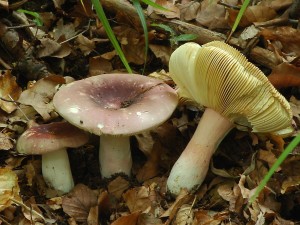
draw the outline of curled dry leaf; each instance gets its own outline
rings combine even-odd
[[[149,189],[144,186],[140,187],[137,187],[129,190],[125,193],[123,195],[124,201],[125,199],[126,204],[129,209],[131,213],[138,211],[146,211],[150,209],[151,205],[151,201],[149,198]]]
[[[13,148],[13,146],[12,142],[10,138],[7,134],[3,133],[0,133],[0,150],[8,150]]]
[[[1,211],[8,207],[12,204],[12,200],[20,200],[19,191],[20,193],[20,188],[19,188],[17,175],[11,170],[7,168],[0,168],[0,211]]]
[[[193,224],[202,225],[215,225],[222,224],[222,220],[223,221],[230,219],[230,213],[227,211],[218,212],[207,210],[203,210],[201,209],[196,212],[195,213],[195,221],[198,222]]]
[[[13,76],[11,74],[9,70],[7,70],[0,74],[0,97],[2,98],[1,100],[0,98],[0,105],[1,109],[8,113],[10,113],[16,109],[17,108],[15,103],[11,102],[7,102],[13,100],[18,100],[19,97],[22,91],[22,90],[18,85],[16,82],[16,78]],[[2,99],[3,99],[9,101],[3,101]]]
[[[262,37],[266,40],[273,42],[279,41],[281,44],[281,51],[287,54],[295,55],[296,56],[300,56],[300,30],[284,26],[286,27],[278,27],[270,29],[264,28],[260,33]]]
[[[191,225],[193,222],[194,214],[194,210],[192,209],[192,205],[188,204],[183,204],[178,211],[175,219],[176,223],[176,225]]]
[[[56,92],[56,86],[59,84],[65,84],[65,80],[62,76],[53,75],[48,77],[38,80],[33,86],[22,92],[18,101],[22,104],[26,105],[30,105],[42,116],[44,120],[49,120],[51,117],[51,113],[54,112],[54,108],[52,103],[52,99],[54,95]]]
[[[250,25],[255,22],[264,22],[272,19],[276,17],[277,15],[276,11],[273,9],[267,6],[259,5],[248,6],[239,24],[240,27],[246,27]],[[230,24],[233,25],[237,16],[239,11],[234,9],[228,9],[229,15],[229,19],[228,19]]]
[[[136,225],[139,217],[141,213],[142,212],[138,211],[136,212],[126,216],[123,216],[118,219],[111,224],[112,225]]]
[[[201,2],[201,4],[200,9],[197,14],[196,20],[200,25],[208,27],[210,29],[218,29],[216,28],[223,29],[228,29],[228,24],[226,16],[226,10],[224,6],[218,4],[219,0],[205,0]],[[233,6],[237,5],[238,0],[227,0],[226,3],[231,5]]]
[[[273,69],[271,74],[268,77],[269,81],[278,89],[283,88],[300,86],[300,67],[297,67],[291,64],[285,62],[280,64]]]
[[[63,211],[76,220],[76,221],[81,222],[86,222],[91,208],[97,205],[97,195],[90,189],[86,186],[82,184],[77,184],[71,192],[64,197],[63,196],[62,205]]]
[[[121,198],[123,193],[128,189],[130,185],[129,181],[128,181],[123,178],[119,176],[118,177],[109,183],[107,189],[108,187],[108,192],[114,196],[115,198],[119,199]]]
[[[179,8],[175,5],[173,0],[155,0],[156,4],[158,4],[169,10],[162,10],[155,8],[151,6],[148,6],[147,12],[148,10],[148,15],[151,15],[152,13],[156,13],[156,14],[165,16],[167,18],[180,18],[180,12]]]

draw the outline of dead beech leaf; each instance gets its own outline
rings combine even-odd
[[[181,206],[178,211],[175,220],[177,225],[191,225],[193,222],[194,214],[194,210],[192,209],[192,205],[188,204],[185,204]]]
[[[221,222],[227,220],[230,218],[230,214],[229,211],[227,211],[223,210],[222,212],[218,212],[209,210],[203,210],[201,209],[195,212],[195,222],[197,222],[193,224],[202,225],[215,225],[224,224]]]
[[[17,176],[11,169],[5,168],[0,168],[0,211],[2,211],[13,203],[12,200],[13,199],[20,201],[20,199],[21,199],[19,195],[20,189],[18,184],[18,180]]]
[[[270,29],[264,28],[260,33],[262,37],[266,40],[273,42],[279,41],[281,44],[281,51],[287,54],[296,55],[296,56],[300,56],[300,30],[292,28],[293,27],[282,26],[284,27],[277,27]]]
[[[300,67],[297,67],[291,64],[285,62],[278,65],[274,68],[273,68],[272,72],[268,77],[269,81],[278,89],[283,88],[300,86]]]
[[[152,13],[156,13],[156,14],[165,16],[167,18],[180,18],[180,11],[178,7],[174,5],[174,1],[170,0],[155,0],[153,1],[160,5],[169,10],[162,10],[155,8],[151,7],[153,6],[148,6],[147,11],[148,15],[151,15]]]
[[[210,29],[218,29],[216,28],[224,29],[228,28],[228,24],[226,16],[226,10],[224,6],[218,4],[218,0],[205,0],[200,3],[201,5],[199,10],[198,11],[197,15],[196,20],[200,25],[208,27]],[[233,6],[237,5],[237,0],[228,0],[223,2]]]
[[[22,90],[18,85],[16,82],[16,78],[13,76],[11,76],[11,74],[9,70],[7,70],[0,74],[0,96],[1,98],[9,101],[13,100],[17,101],[19,97],[22,91]],[[12,102],[10,102],[4,101],[0,99],[0,105],[1,109],[8,113],[10,113],[16,109],[17,108],[15,104]]]
[[[138,65],[142,65],[144,63],[145,59],[145,48],[144,39],[139,32],[132,28],[125,26],[117,26],[119,27],[114,27],[114,31],[117,37],[121,44],[122,49],[128,62],[130,63],[130,62],[134,63]]]
[[[91,208],[92,207],[97,205],[97,195],[90,189],[86,186],[82,184],[77,184],[74,188],[70,193],[63,197],[62,201],[62,205],[63,211],[76,220],[76,221],[81,222],[86,222]]]
[[[289,193],[298,189],[299,189],[300,185],[300,176],[290,176],[286,178],[283,182],[281,188],[281,194]]]
[[[49,120],[51,117],[50,113],[54,112],[54,107],[52,101],[53,96],[56,92],[56,86],[59,84],[63,84],[65,81],[63,77],[55,75],[54,75],[38,80],[33,86],[22,92],[18,101],[20,103],[26,105],[30,105],[42,116],[44,120]]]
[[[69,23],[65,24],[64,23],[63,19],[61,19],[57,22],[56,26],[57,25],[53,30],[53,35],[54,39],[58,41],[59,40],[61,41],[66,40],[73,37],[77,34],[75,30],[74,24],[73,23]]]
[[[39,41],[41,41],[41,45],[37,51],[37,57],[40,58],[47,57],[51,57],[62,58],[68,56],[71,52],[71,48],[66,44],[60,44],[54,40],[53,40],[49,38],[44,38]]]
[[[108,73],[110,73],[113,69],[112,65],[110,61],[100,56],[95,56],[97,57],[91,57],[89,60],[89,76],[93,76]]]
[[[138,220],[137,225],[161,225],[163,224],[162,221],[151,213],[141,213],[138,218]]]
[[[246,27],[250,25],[255,22],[264,22],[272,19],[276,17],[277,15],[276,11],[273,9],[267,6],[261,5],[248,6],[239,24],[240,27]],[[229,15],[228,23],[229,22],[232,26],[233,24],[239,11],[237,10],[232,9],[228,9]]]
[[[8,136],[4,133],[0,133],[0,150],[8,150],[13,148],[13,145],[11,140],[9,136]]]
[[[79,50],[80,49],[85,56],[89,54],[93,51],[96,46],[95,47],[95,42],[89,39],[81,34],[76,38],[76,42],[78,43]]]
[[[300,100],[298,100],[293,96],[291,96],[290,101],[290,103],[293,115],[294,116],[299,119],[300,119]]]
[[[119,176],[118,177],[109,183],[107,189],[108,187],[108,192],[114,196],[115,198],[119,199],[121,198],[123,193],[128,189],[130,185],[129,181],[128,181],[123,178]]]
[[[125,193],[123,195],[124,201],[125,199],[126,204],[129,209],[131,213],[138,211],[145,212],[143,211],[150,210],[151,206],[151,202],[149,198],[149,189],[144,186],[140,186],[142,187],[137,187],[129,190]]]
[[[110,225],[136,225],[138,220],[138,216],[139,217],[141,213],[142,212],[139,211],[135,212],[129,215],[125,216],[123,216],[119,218],[115,221]]]
[[[150,44],[149,46],[150,50],[154,53],[155,56],[161,60],[163,64],[168,65],[171,53],[172,53],[172,50],[170,46],[164,46],[160,45]]]
[[[197,12],[200,6],[200,3],[198,2],[192,1],[185,4],[183,4],[178,6],[180,10],[180,18],[184,20],[185,21],[190,21],[195,19],[197,15]]]

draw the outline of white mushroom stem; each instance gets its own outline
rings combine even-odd
[[[171,194],[178,195],[181,189],[185,188],[189,191],[192,191],[196,189],[201,185],[205,178],[208,170],[211,158],[217,148],[219,144],[226,135],[233,127],[233,123],[221,115],[217,112],[209,108],[207,108],[204,113],[193,136],[185,149],[177,161],[174,165],[170,173],[169,177],[167,181],[167,188]]]
[[[105,135],[100,136],[99,158],[100,166],[100,170],[102,177],[108,178],[115,174],[120,173],[130,176],[131,173],[132,161],[130,146],[130,138],[127,136],[119,136]]]
[[[62,149],[48,153],[43,154],[42,157],[42,172],[44,179],[48,186],[53,187],[54,189],[59,191],[63,193],[67,193],[74,187],[74,183],[72,175],[68,156],[67,151],[64,147]]]

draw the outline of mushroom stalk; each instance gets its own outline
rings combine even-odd
[[[201,185],[205,178],[208,170],[211,158],[217,148],[219,144],[230,130],[234,127],[232,122],[231,122],[220,114],[212,109],[207,108],[199,122],[198,126],[193,136],[185,149],[177,161],[174,165],[170,173],[169,177],[167,181],[167,187],[171,194],[178,195],[181,189],[185,188],[189,191],[195,190]]]
[[[100,139],[99,155],[100,167],[100,172],[103,177],[108,178],[115,174],[120,173],[130,176],[131,173],[132,161],[130,146],[130,140],[129,136],[119,136],[103,135]]]
[[[72,175],[68,156],[66,148],[62,148],[62,149],[52,152],[46,153],[42,155],[42,173],[45,181],[49,186],[54,188],[54,189],[62,192],[63,193],[67,193],[74,187],[74,183]]]

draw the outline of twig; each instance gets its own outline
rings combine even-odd
[[[0,63],[5,69],[9,70],[13,69],[9,66],[11,65],[8,65],[0,56]]]

